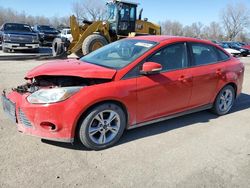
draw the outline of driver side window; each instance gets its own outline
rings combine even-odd
[[[162,49],[147,59],[147,62],[154,62],[158,63],[162,65],[162,70],[163,72],[167,71],[180,69],[188,67],[187,52],[185,43],[177,43],[179,44],[174,44],[166,47]]]

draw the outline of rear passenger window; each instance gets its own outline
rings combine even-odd
[[[225,53],[221,50],[219,49],[215,49],[218,51],[219,59],[217,60],[222,61],[224,61],[229,59],[230,57]]]
[[[179,44],[174,44],[166,47],[162,49],[148,59],[147,58],[147,62],[154,62],[158,63],[162,65],[162,71],[166,71],[179,69],[187,67],[188,62],[187,58],[187,54],[186,47],[185,43],[177,43]]]
[[[196,43],[191,43],[191,52],[193,56],[193,62],[194,66],[201,65],[209,64],[217,62],[219,60],[218,55],[215,48],[212,46],[204,44]]]

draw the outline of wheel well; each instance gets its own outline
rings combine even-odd
[[[226,86],[228,85],[232,86],[234,88],[235,92],[235,99],[237,95],[237,85],[235,83],[231,82],[232,83],[228,83]],[[224,87],[225,87],[225,86],[224,86]]]
[[[74,132],[74,137],[76,138],[78,130],[79,130],[80,126],[80,124],[81,122],[88,112],[89,112],[94,108],[97,106],[98,106],[105,103],[112,103],[117,105],[122,108],[122,109],[125,114],[126,120],[126,124],[127,124],[129,116],[128,115],[127,109],[125,105],[119,101],[113,100],[107,100],[103,101],[96,103],[89,107],[82,113],[77,122]]]

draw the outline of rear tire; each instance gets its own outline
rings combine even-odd
[[[87,114],[81,123],[78,134],[81,141],[83,145],[90,149],[97,150],[104,149],[112,146],[119,140],[123,133],[126,125],[126,117],[124,112],[121,107],[115,104],[111,103],[104,103],[104,104],[97,106],[87,113]]]
[[[220,116],[223,115],[227,114],[231,109],[234,103],[235,99],[236,92],[234,88],[230,85],[228,85],[221,89],[221,90],[217,96],[214,103],[212,110],[213,113]]]
[[[56,38],[53,40],[52,47],[52,53],[54,57],[57,56],[61,55],[62,53],[63,55],[64,50],[64,46],[61,38]]]
[[[89,36],[84,40],[84,41],[82,45],[82,49],[83,55],[85,55],[99,48],[108,44],[108,42],[105,38],[105,37],[102,36],[97,34],[93,34]]]

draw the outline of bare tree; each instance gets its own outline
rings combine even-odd
[[[6,22],[10,22],[25,23],[31,25],[38,24],[51,25],[57,28],[58,27],[68,27],[69,25],[69,16],[59,17],[53,16],[55,17],[50,18],[43,16],[35,16],[27,15],[26,12],[17,12],[11,9],[7,9],[0,7],[0,25],[1,25]]]
[[[196,23],[192,23],[190,26],[188,25],[183,28],[183,35],[188,37],[201,38],[202,38],[203,34],[203,30],[204,26],[201,22],[194,22]]]
[[[203,29],[202,36],[202,38],[210,39],[211,40],[223,40],[223,36],[224,37],[222,29],[219,23],[215,22],[211,22],[209,26],[205,26]]]
[[[229,4],[222,12],[221,16],[222,22],[226,32],[228,40],[232,40],[241,32],[250,24],[250,13],[249,11],[244,4],[237,4],[233,5]]]
[[[191,25],[191,29],[194,35],[193,37],[198,38],[202,38],[202,33],[204,25],[200,22],[196,22]]]
[[[165,20],[167,21],[160,23],[162,29],[162,33],[168,35],[178,36],[182,36],[183,34],[183,26],[180,22],[174,21],[173,22],[169,20]]]
[[[78,20],[83,19],[89,20],[91,21],[100,20],[104,19],[105,15],[105,4],[103,0],[83,0],[79,1],[73,2],[72,6],[72,10],[75,15],[76,16]]]

